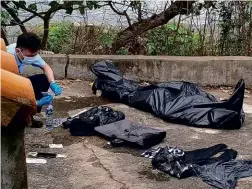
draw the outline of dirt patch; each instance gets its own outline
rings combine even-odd
[[[53,138],[53,143],[56,144],[63,144],[63,146],[68,146],[75,143],[82,142],[83,140],[83,138],[74,136],[73,137],[67,129],[60,128],[56,128],[58,129],[54,129],[51,133],[51,137]]]
[[[170,180],[170,176],[167,174],[156,170],[152,170],[152,168],[150,167],[148,168],[146,169],[148,170],[143,170],[138,172],[138,174],[143,176],[149,179],[161,182],[164,181],[168,181]],[[140,177],[141,179],[141,176]]]
[[[55,109],[62,111],[68,111],[70,110],[83,108],[88,107],[98,106],[107,104],[111,102],[104,98],[100,97],[93,96],[91,97],[77,97],[61,98],[54,101],[54,105]]]

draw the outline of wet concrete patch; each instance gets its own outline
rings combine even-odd
[[[140,171],[137,173],[141,176],[139,177],[143,176],[151,180],[159,181],[160,182],[164,181],[168,181],[170,180],[170,176],[167,174],[163,172],[161,172],[157,170],[153,170],[151,169],[153,168],[149,167],[145,170]]]
[[[121,147],[108,147],[110,148],[104,147],[104,148],[111,152],[115,153],[126,154],[130,154],[137,157],[141,157],[141,151],[139,149],[127,147],[125,146]]]
[[[66,102],[64,98],[56,99],[54,102],[54,107],[56,110],[63,111],[67,111],[77,109],[81,109],[81,108],[97,106],[104,105],[109,103],[111,102],[106,99],[101,97],[92,96],[90,97],[71,97],[71,101]]]
[[[100,162],[96,161],[97,162],[93,162],[91,165],[94,167],[96,167],[101,168],[102,166]]]

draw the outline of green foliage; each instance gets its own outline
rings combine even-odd
[[[184,55],[193,54],[193,52],[197,50],[196,48],[200,38],[198,33],[194,33],[189,31],[189,29],[183,26],[180,26],[178,30],[176,25],[172,24],[168,24],[159,27],[152,30],[148,33],[147,52],[150,55],[175,55],[182,56]]]
[[[31,4],[27,7],[30,9],[34,11],[37,11],[37,7],[36,3],[32,3],[34,4]]]
[[[128,55],[129,53],[127,48],[121,48],[115,53],[118,55]]]
[[[3,10],[1,12],[1,24],[4,24],[2,23],[7,24],[10,22],[10,16],[7,11]]]
[[[49,30],[49,34],[47,46],[47,50],[52,51],[55,53],[59,53],[66,52],[68,48],[69,50],[71,49],[72,31],[72,27],[73,25],[69,22],[61,22],[59,23],[55,23],[51,24]]]
[[[105,33],[101,33],[99,37],[99,39],[103,46],[107,46],[105,47],[111,48],[112,47],[113,39],[111,36]]]
[[[245,2],[241,1],[237,2],[231,1],[224,1],[220,3],[219,13],[220,17],[220,30],[221,28],[220,37],[219,49],[220,55],[245,55],[250,54],[251,42],[251,29],[248,28],[252,21],[251,18],[251,1]]]
[[[102,29],[102,27],[98,30],[100,31],[98,37],[98,39],[102,46],[106,48],[111,48],[112,46],[113,41],[116,36],[116,35],[118,32],[118,30],[111,28],[105,28],[103,27]]]

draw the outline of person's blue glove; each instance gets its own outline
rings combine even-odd
[[[45,105],[50,105],[48,104],[52,103],[53,99],[53,96],[49,94],[45,94],[44,97],[43,97],[39,100],[36,101],[38,107],[39,106],[41,107]]]
[[[62,89],[57,83],[53,82],[51,82],[50,85],[51,90],[55,93],[56,96],[60,95],[62,93]]]

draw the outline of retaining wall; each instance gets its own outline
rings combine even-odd
[[[240,57],[236,56],[222,57],[185,57],[163,56],[150,56],[112,55],[57,55],[41,55],[44,59],[53,69],[55,73],[56,79],[68,78],[69,79],[78,79],[93,80],[94,76],[90,71],[89,67],[94,63],[101,60],[112,60],[126,78],[155,82],[169,81],[174,80],[181,80],[194,82],[203,85],[210,85],[214,86],[225,85],[235,85],[240,78],[244,79],[247,87],[252,87],[252,57]],[[33,68],[26,69],[26,74],[32,74],[36,73]]]

